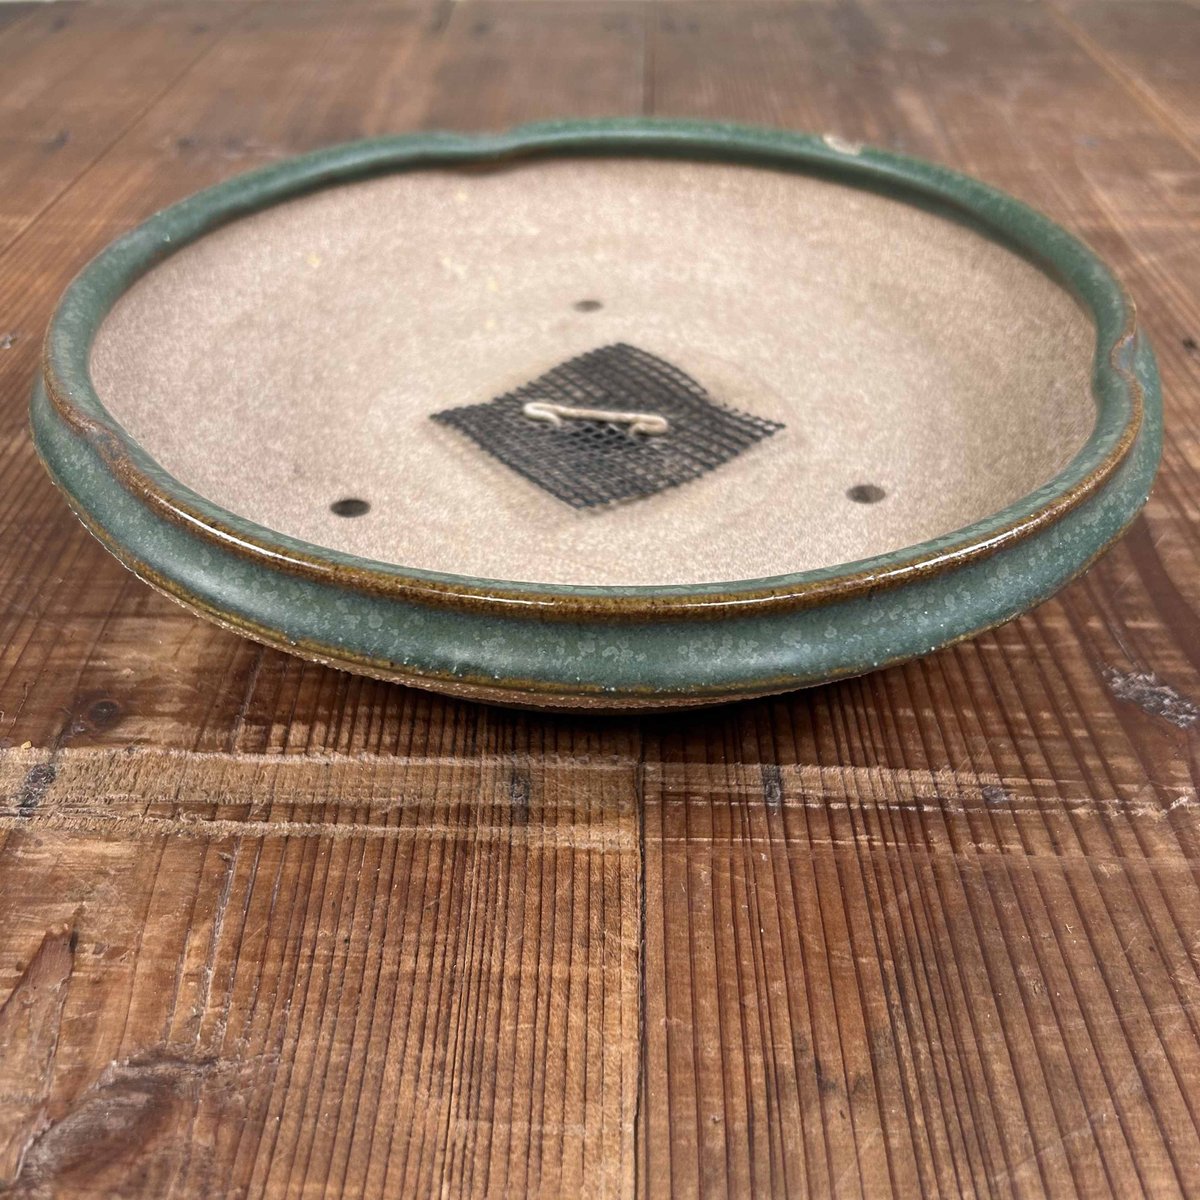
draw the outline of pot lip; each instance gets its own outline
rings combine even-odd
[[[1147,353],[1131,298],[1097,254],[1061,226],[1005,193],[948,168],[835,138],[730,124],[637,118],[541,123],[498,133],[421,133],[341,144],[242,174],[164,209],[101,251],[68,286],[51,319],[43,348],[42,377],[55,414],[95,449],[112,475],[143,504],[201,539],[278,570],[349,589],[444,608],[548,619],[611,621],[730,617],[796,610],[834,603],[953,571],[1039,534],[1107,485],[1133,449],[1149,407],[1157,420],[1158,395],[1143,388],[1134,367],[1139,347]],[[402,170],[509,164],[553,155],[663,158],[723,162],[821,175],[847,185],[876,190],[968,225],[1029,260],[1069,291],[1091,316],[1097,329],[1091,388],[1097,405],[1094,429],[1073,459],[1049,482],[993,515],[934,539],[854,562],[758,579],[683,585],[593,586],[495,580],[419,569],[353,556],[276,532],[220,507],[173,478],[130,437],[103,405],[90,378],[89,358],[96,331],[121,295],[156,264],[224,223],[321,188]]]

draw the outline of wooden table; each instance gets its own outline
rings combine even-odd
[[[0,1172],[0,1193],[23,1197],[829,1195],[1200,1195],[1200,534],[1200,7],[1180,2],[538,3],[0,4]],[[541,717],[459,703],[322,669],[198,622],[129,576],[76,525],[34,458],[23,412],[51,302],[91,252],[156,208],[247,167],[334,141],[405,129],[499,127],[527,119],[620,113],[722,117],[835,133],[951,163],[1013,191],[1080,233],[1118,266],[1140,303],[1162,365],[1169,427],[1164,467],[1152,503],[1125,541],[1060,597],[996,632],[901,668],[789,697],[672,718]]]

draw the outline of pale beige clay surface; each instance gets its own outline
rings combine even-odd
[[[719,581],[763,577],[856,560],[948,533],[1013,502],[1052,478],[1083,445],[1095,417],[1089,388],[1092,324],[1065,293],[1024,260],[963,227],[895,201],[804,176],[722,165],[610,160],[548,160],[483,171],[417,171],[330,189],[231,224],[170,258],[134,287],[104,323],[94,347],[92,370],[101,399],[132,436],[171,474],[203,496],[268,528],[353,554],[413,567],[492,578],[617,585]],[[527,482],[427,415],[442,408],[490,399],[575,354],[620,340],[663,356],[700,380],[718,400],[786,423],[786,430],[694,483],[614,509],[579,513]],[[331,514],[329,504],[345,496],[369,500],[370,512],[352,520]],[[879,504],[852,503],[845,492],[862,483],[887,491]],[[601,301],[598,311],[576,311],[583,299]]]

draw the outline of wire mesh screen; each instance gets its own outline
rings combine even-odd
[[[702,476],[783,428],[779,423],[737,411],[716,402],[699,382],[660,357],[620,342],[600,348],[564,362],[524,386],[487,402],[435,412],[433,419],[458,429],[482,448],[533,483],[578,509],[595,508],[648,496]]]

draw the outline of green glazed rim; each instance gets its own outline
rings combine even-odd
[[[256,638],[365,673],[518,702],[615,705],[669,703],[779,691],[909,657],[1003,621],[1057,589],[1117,537],[1146,500],[1161,451],[1161,403],[1154,355],[1137,327],[1133,303],[1104,263],[1076,237],[1007,194],[940,166],[830,138],[731,125],[635,119],[538,124],[499,134],[431,133],[369,140],[333,147],[251,172],[201,192],[157,214],[104,250],[71,282],[51,320],[31,414],[38,452],[86,525],[143,578],[201,612]],[[1074,295],[1095,321],[1092,385],[1098,411],[1091,435],[1073,460],[1049,483],[989,517],[936,539],[852,563],[774,577],[693,585],[602,587],[484,579],[430,571],[351,556],[272,531],[211,503],[169,475],[126,433],[101,403],[88,372],[92,341],[106,314],[136,280],[175,251],[227,222],[323,187],[400,170],[507,162],[549,155],[612,155],[723,161],[814,174],[883,193],[968,225],[1032,261]],[[869,626],[839,635],[837,620],[821,635],[840,644],[834,655],[811,650],[808,626],[866,603],[871,608]],[[949,594],[957,597],[947,621],[920,620],[914,605],[944,604]],[[1023,573],[1017,586],[996,587],[1013,570]],[[727,639],[749,637],[739,650]]]

